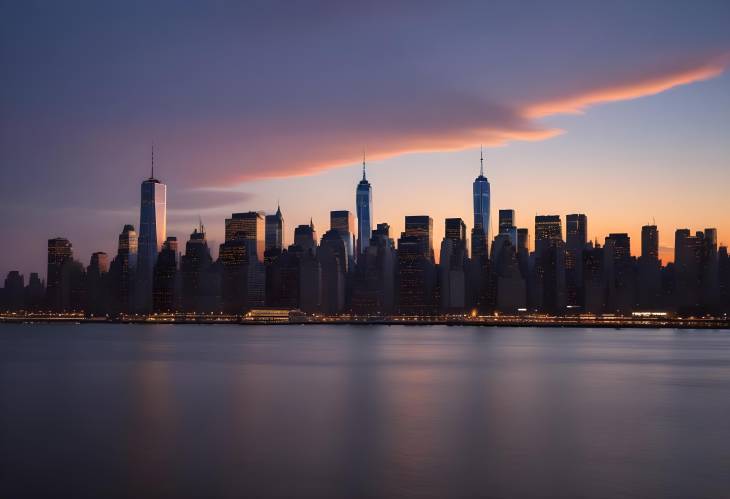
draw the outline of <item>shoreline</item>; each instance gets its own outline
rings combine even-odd
[[[572,317],[539,317],[489,316],[469,318],[425,317],[421,318],[405,317],[370,318],[340,317],[319,317],[256,319],[244,316],[187,316],[183,315],[151,316],[138,316],[117,318],[97,317],[88,317],[77,315],[52,316],[39,314],[27,315],[2,314],[0,318],[0,324],[43,324],[64,323],[87,324],[124,324],[213,325],[252,326],[323,325],[382,326],[402,325],[407,326],[451,326],[494,327],[589,328],[680,329],[730,329],[730,319],[724,318],[651,318],[605,317],[588,318]]]

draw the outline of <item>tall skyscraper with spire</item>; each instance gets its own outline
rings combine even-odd
[[[137,303],[139,308],[144,311],[151,307],[153,270],[157,259],[158,253],[166,239],[166,186],[154,177],[154,147],[151,158],[151,170],[150,177],[142,182],[141,189],[140,221],[138,243],[138,259],[137,264],[138,290]]]
[[[483,157],[483,150],[480,155],[480,173],[473,183],[474,229],[472,239],[472,258],[477,257],[483,254],[488,255],[489,244],[490,240],[490,185],[488,179],[484,176]]]
[[[356,209],[358,222],[357,245],[357,251],[358,255],[363,254],[369,245],[372,228],[372,190],[371,185],[366,178],[366,168],[365,157],[363,154],[362,173],[362,179],[358,184],[356,190]]]

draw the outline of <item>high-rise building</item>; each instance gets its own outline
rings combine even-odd
[[[642,227],[641,238],[641,255],[638,261],[637,296],[638,307],[643,310],[657,310],[661,304],[661,262],[658,257],[659,239],[658,229],[656,225],[646,225]]]
[[[407,216],[405,221],[406,231],[402,233],[398,243],[398,306],[401,314],[427,315],[433,313],[436,303],[434,303],[434,291],[436,280],[433,256],[432,229],[433,222],[430,216]]]
[[[473,183],[474,228],[472,238],[472,258],[479,258],[488,256],[489,243],[491,239],[490,220],[490,200],[491,196],[489,180],[484,176],[483,159],[483,151],[480,156],[480,173]]]
[[[356,208],[358,224],[357,230],[358,230],[357,236],[358,256],[364,253],[368,247],[371,235],[373,214],[372,213],[372,190],[371,185],[366,178],[366,172],[365,159],[363,156],[362,173],[362,179],[358,184],[356,190]]]
[[[180,271],[182,278],[182,298],[181,302],[183,310],[195,312],[208,312],[217,310],[218,289],[219,285],[216,273],[211,270],[213,263],[207,242],[205,230],[201,222],[199,228],[195,228],[186,244],[185,254],[181,258]]]
[[[17,311],[25,308],[25,293],[24,276],[18,271],[10,271],[7,275],[4,282],[4,288],[0,290],[0,295],[3,299],[0,302],[0,310]]]
[[[397,260],[396,251],[393,241],[390,237],[390,226],[386,223],[380,223],[372,233],[370,244],[358,261],[352,303],[353,309],[356,313],[371,314],[388,314],[393,312],[395,301],[395,275]]]
[[[321,305],[323,313],[336,314],[343,312],[345,306],[346,280],[346,274],[348,270],[348,258],[347,249],[340,230],[332,228],[323,235],[317,255],[321,266],[321,297],[322,301]]]
[[[166,238],[166,186],[154,177],[154,151],[153,149],[151,172],[150,177],[142,182],[141,189],[140,224],[139,230],[136,293],[137,308],[141,311],[149,311],[152,305],[152,295],[153,273],[158,254]]]
[[[463,311],[467,305],[467,282],[468,262],[466,228],[464,221],[460,218],[447,218],[445,222],[445,236],[441,244],[440,261],[438,273],[439,277],[440,305],[441,310],[445,312]]]
[[[659,255],[659,237],[658,230],[656,225],[642,225],[641,240],[641,256],[650,259],[658,259]]]
[[[154,271],[153,294],[153,310],[156,312],[172,312],[178,310],[179,292],[179,288],[178,269],[179,265],[178,256],[178,246],[177,237],[167,237],[158,256]]]
[[[517,248],[517,228],[515,224],[515,210],[511,209],[502,209],[498,211],[499,221],[499,234],[506,234],[510,239],[511,244],[513,248]]]
[[[274,249],[281,251],[285,246],[285,241],[284,237],[285,231],[285,223],[279,205],[277,205],[277,210],[275,214],[271,215],[266,215],[265,220],[265,250],[268,251]]]
[[[300,247],[304,253],[311,253],[315,255],[317,251],[317,233],[312,220],[310,218],[310,224],[303,224],[296,227],[294,234],[294,245]]]
[[[354,265],[355,259],[355,243],[354,239],[355,221],[354,215],[349,210],[336,210],[330,212],[330,230],[337,230],[345,245],[347,253],[347,271]]]
[[[535,262],[530,281],[531,291],[531,307],[550,314],[558,315],[563,313],[567,304],[565,276],[565,244],[562,238],[562,225],[560,215],[537,215],[535,219]]]
[[[231,313],[240,313],[265,304],[265,293],[266,271],[264,264],[264,248],[265,242],[264,233],[265,227],[264,212],[253,212],[237,213],[225,221],[225,229],[226,241],[221,245],[219,255],[223,271],[222,293],[225,310]]]
[[[46,288],[47,296],[47,303],[50,309],[56,311],[62,310],[63,299],[62,292],[62,272],[64,264],[73,260],[72,244],[65,238],[59,238],[48,239],[47,268]]]
[[[405,216],[405,235],[417,238],[422,246],[422,250],[421,251],[424,256],[432,261],[434,257],[433,244],[433,220],[430,216],[421,215],[417,216]]]
[[[133,225],[128,224],[123,227],[123,231],[119,234],[117,254],[110,265],[109,282],[110,293],[109,310],[113,313],[127,313],[132,311],[133,305],[133,297],[136,274],[138,251],[138,237]]]
[[[250,245],[250,255],[263,262],[265,247],[265,213],[262,211],[251,211],[242,213],[233,213],[231,217],[225,220],[225,241],[227,242],[236,239],[248,241]]]
[[[108,282],[109,262],[108,255],[103,252],[94,252],[91,257],[90,263],[86,271],[87,302],[86,311],[92,315],[100,316],[107,312],[107,303],[108,299],[107,292]]]
[[[609,261],[607,269],[608,287],[607,306],[608,312],[628,315],[635,308],[636,298],[635,277],[633,261],[630,252],[630,237],[625,233],[612,233],[605,238],[604,251],[605,256]]]
[[[565,260],[566,274],[566,281],[567,303],[568,307],[578,309],[582,306],[583,302],[582,291],[583,280],[582,273],[582,265],[583,261],[582,254],[587,242],[587,217],[583,214],[568,214],[566,217],[566,256]]]

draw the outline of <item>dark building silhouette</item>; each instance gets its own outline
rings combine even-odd
[[[182,282],[182,309],[191,312],[213,312],[219,309],[218,303],[220,282],[217,273],[213,267],[213,263],[204,228],[201,222],[199,229],[195,228],[186,244],[185,253],[180,259],[180,271]]]
[[[439,269],[440,309],[445,312],[461,312],[468,306],[468,288],[467,277],[469,265],[465,222],[460,218],[447,218],[445,222],[445,236],[441,244]]]
[[[537,215],[535,219],[535,262],[532,273],[530,285],[530,308],[553,315],[560,315],[564,313],[567,303],[565,275],[565,244],[562,238],[562,225],[560,217],[556,215]]]
[[[118,245],[117,254],[111,264],[108,278],[110,291],[109,310],[112,314],[127,313],[133,311],[135,285],[138,250],[138,237],[133,225],[124,226],[118,238]]]
[[[608,260],[606,269],[608,278],[607,297],[607,311],[623,315],[630,315],[631,311],[635,309],[636,297],[634,263],[630,251],[630,239],[627,233],[613,233],[606,237],[604,247],[604,255]]]
[[[85,307],[87,314],[95,316],[101,316],[107,313],[109,307],[108,302],[109,298],[108,294],[109,284],[108,274],[109,270],[109,262],[108,255],[103,252],[96,252],[91,255],[90,263],[86,270],[87,306]]]
[[[57,311],[63,311],[62,271],[65,264],[73,259],[72,245],[66,238],[54,238],[48,240],[47,269],[46,287],[47,299],[47,305],[50,310]]]
[[[606,260],[604,254],[604,249],[597,244],[594,245],[589,243],[582,253],[583,267],[583,280],[584,300],[583,311],[587,313],[598,315],[603,313],[606,309],[607,287],[607,277],[605,273]]]
[[[2,305],[0,309],[11,311],[19,311],[25,309],[25,291],[24,276],[18,271],[10,271],[5,278],[2,296]]]
[[[357,231],[357,251],[358,257],[365,252],[369,244],[372,230],[372,188],[366,177],[365,157],[363,157],[362,179],[358,184],[356,190]]]
[[[656,225],[646,225],[642,227],[641,240],[641,255],[638,260],[637,295],[637,308],[643,310],[659,310],[662,305],[661,276],[661,262],[658,257],[659,239],[659,233]]]
[[[566,217],[566,253],[565,260],[567,305],[572,308],[581,309],[583,304],[583,299],[582,254],[587,242],[587,217],[583,214],[568,214]]]
[[[300,225],[296,227],[294,235],[294,245],[299,246],[304,253],[310,252],[316,255],[317,251],[317,233],[312,220],[310,219],[310,225]]]
[[[393,241],[390,237],[390,228],[388,224],[382,223],[373,231],[367,248],[358,259],[353,292],[353,311],[362,314],[389,314],[394,311],[395,303],[395,283],[397,264],[397,255]]]
[[[280,206],[277,205],[277,211],[272,215],[266,215],[265,220],[265,251],[276,250],[280,252],[285,248],[285,225],[283,216],[281,212]]]
[[[156,312],[173,312],[179,310],[179,302],[178,245],[176,237],[167,237],[159,254],[157,260],[154,270],[153,293],[153,310]]]
[[[345,240],[342,236],[342,232],[337,229],[332,229],[323,234],[317,254],[321,267],[321,310],[326,314],[338,314],[343,312],[345,308],[346,290],[346,276],[348,269],[349,256]]]
[[[45,295],[45,287],[44,283],[40,278],[38,273],[32,272],[30,275],[26,289],[25,306],[27,310],[34,311],[42,309]]]
[[[436,283],[435,268],[433,257],[433,222],[430,216],[406,216],[405,221],[405,230],[398,241],[398,306],[401,314],[428,315],[435,311],[434,292]]]

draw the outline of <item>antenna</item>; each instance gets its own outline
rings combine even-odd
[[[363,176],[363,180],[366,180],[366,163],[365,148],[363,148],[363,160],[362,164]]]
[[[483,145],[480,145],[480,176],[483,176]]]
[[[150,179],[154,179],[154,142],[152,143],[151,154],[151,172]]]

